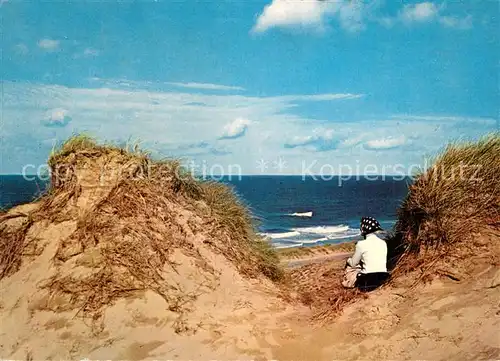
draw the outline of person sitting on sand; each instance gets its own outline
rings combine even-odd
[[[352,288],[357,287],[363,291],[369,291],[374,289],[383,283],[388,278],[387,267],[387,245],[385,241],[378,237],[378,232],[383,231],[378,221],[371,217],[362,217],[360,225],[361,235],[365,238],[357,243],[353,256],[347,259],[344,278],[342,285],[347,288]]]

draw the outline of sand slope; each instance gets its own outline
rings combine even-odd
[[[210,285],[189,305],[189,312],[174,312],[160,295],[148,290],[121,299],[106,308],[102,318],[96,321],[86,318],[70,307],[64,297],[50,295],[41,286],[56,272],[78,273],[84,271],[73,265],[54,266],[52,261],[61,241],[71,235],[77,225],[73,220],[54,224],[35,224],[30,231],[30,237],[39,240],[37,248],[44,250],[37,256],[28,256],[19,271],[0,281],[1,298],[0,305],[0,357],[15,359],[146,359],[268,359],[291,360],[302,359],[329,360],[430,359],[435,360],[496,359],[500,357],[500,273],[497,262],[491,258],[474,260],[475,266],[459,282],[446,277],[409,289],[412,279],[403,279],[391,286],[375,291],[368,297],[346,307],[338,318],[327,324],[311,322],[314,311],[292,299],[287,301],[280,297],[280,291],[269,280],[244,278],[222,255],[205,253],[216,270],[217,277],[210,279],[185,255],[175,252],[172,256],[179,265],[177,273],[183,276],[177,280],[186,290],[197,285],[203,277]],[[319,274],[342,268],[342,259],[306,265],[301,273],[317,279]],[[15,208],[11,213],[29,213],[35,204]],[[16,217],[8,220],[10,227],[21,227],[23,217]],[[499,240],[496,234],[489,242]]]
[[[340,284],[345,255],[314,256],[307,261],[294,259],[284,278],[275,254],[256,237],[247,211],[222,184],[200,184],[191,178],[180,177],[176,163],[154,162],[142,153],[131,153],[119,148],[99,146],[85,138],[75,138],[48,161],[54,169],[64,170],[64,178],[53,177],[51,191],[37,203],[17,207],[0,216],[0,358],[5,359],[120,359],[133,360],[154,359],[325,360],[408,359],[459,360],[500,358],[500,240],[498,228],[463,244],[452,244],[444,254],[453,256],[438,264],[434,253],[416,268],[434,265],[432,282],[410,264],[391,283],[363,298],[353,291],[343,289]]]
[[[445,277],[409,290],[409,279],[373,292],[369,297],[348,306],[338,318],[329,324],[312,323],[311,318],[312,310],[295,301],[289,303],[282,299],[272,283],[262,280],[249,280],[242,277],[227,260],[214,254],[212,262],[220,272],[220,277],[212,292],[206,292],[195,301],[189,312],[179,317],[179,313],[170,311],[167,302],[155,292],[147,291],[119,300],[106,309],[102,319],[97,323],[79,316],[75,310],[66,309],[64,299],[48,299],[46,291],[39,289],[55,270],[50,261],[57,250],[58,241],[74,231],[75,224],[69,221],[47,227],[34,227],[37,238],[46,240],[43,252],[30,263],[24,263],[21,270],[0,282],[2,295],[0,317],[0,357],[16,359],[144,359],[268,359],[291,360],[301,359],[330,360],[430,359],[434,360],[499,359],[500,352],[500,270],[488,259],[478,259],[475,268],[459,282]],[[182,255],[177,255],[184,265],[180,273],[196,278],[195,269]],[[342,261],[311,265],[320,272],[341,266]],[[10,221],[19,225],[19,217]]]
[[[26,359],[72,359],[76,358],[109,359],[180,358],[238,357],[260,353],[257,340],[251,336],[256,323],[261,322],[276,327],[276,320],[270,319],[268,313],[284,309],[284,303],[273,284],[265,279],[249,279],[242,276],[229,261],[222,256],[205,250],[205,254],[216,271],[205,274],[193,259],[180,252],[174,252],[170,259],[178,264],[175,272],[165,271],[171,278],[178,277],[176,281],[184,294],[197,290],[197,295],[183,306],[185,310],[173,310],[167,301],[154,291],[146,290],[120,299],[108,306],[99,320],[90,319],[71,307],[71,301],[60,294],[52,295],[43,287],[55,273],[73,275],[89,271],[74,262],[57,266],[52,262],[61,242],[75,231],[76,221],[67,221],[56,224],[35,224],[30,230],[29,238],[37,239],[38,248],[44,248],[40,255],[32,257],[28,263],[26,258],[19,271],[0,281],[1,298],[0,305],[0,354],[1,358]],[[10,219],[12,226],[20,226],[22,217]],[[20,212],[23,208],[17,208],[10,213]],[[198,238],[193,234],[193,243]],[[199,284],[204,284],[204,289],[200,289]],[[79,259],[89,255],[81,254]]]
[[[99,146],[85,138],[75,138],[49,160],[53,171],[50,192],[36,203],[17,207],[0,216],[0,326],[0,357],[18,359],[136,359],[165,357],[198,359],[210,357],[252,355],[258,350],[258,344],[251,336],[255,326],[254,320],[268,317],[266,312],[285,307],[278,287],[270,280],[274,265],[266,260],[266,245],[255,239],[249,215],[230,191],[223,184],[199,183],[181,172],[175,162],[155,162],[142,153],[131,153],[119,148]]]
[[[497,266],[481,263],[470,277],[459,282],[448,279],[438,279],[427,285],[421,285],[411,290],[404,286],[390,287],[375,291],[365,300],[361,300],[346,308],[340,317],[331,324],[319,326],[303,326],[307,315],[300,316],[287,331],[277,330],[273,332],[274,341],[262,340],[261,346],[270,348],[273,359],[358,360],[376,360],[387,359],[410,360],[420,359],[433,360],[491,360],[500,359],[500,272]],[[302,345],[310,345],[306,349]]]

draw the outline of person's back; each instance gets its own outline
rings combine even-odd
[[[385,241],[378,237],[376,233],[372,233],[367,235],[365,239],[358,242],[355,249],[358,249],[353,257],[359,252],[360,257],[360,261],[359,261],[362,265],[361,273],[366,273],[387,272],[387,245]]]
[[[368,291],[374,289],[388,278],[387,267],[387,257],[388,251],[386,241],[380,238],[377,233],[382,230],[381,226],[374,218],[368,217],[362,217],[360,227],[361,235],[365,238],[357,242],[355,251],[352,257],[349,258],[346,263],[346,270],[342,284],[347,288],[356,287],[362,290]]]

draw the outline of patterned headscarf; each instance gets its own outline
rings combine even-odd
[[[361,219],[360,226],[360,230],[362,235],[366,235],[382,229],[380,224],[379,223],[375,218],[371,217],[362,217]]]

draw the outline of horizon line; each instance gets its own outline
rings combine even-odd
[[[342,177],[348,176],[353,177],[390,177],[413,177],[413,175],[403,174],[310,174],[306,175],[296,174],[272,174],[235,174],[219,175],[215,174],[211,176],[214,177],[262,177],[266,176],[281,177]],[[21,176],[34,177],[41,178],[35,174],[28,174],[24,175],[20,173],[0,173],[0,176]],[[210,176],[205,175],[206,179]],[[195,174],[194,177],[200,176]]]

